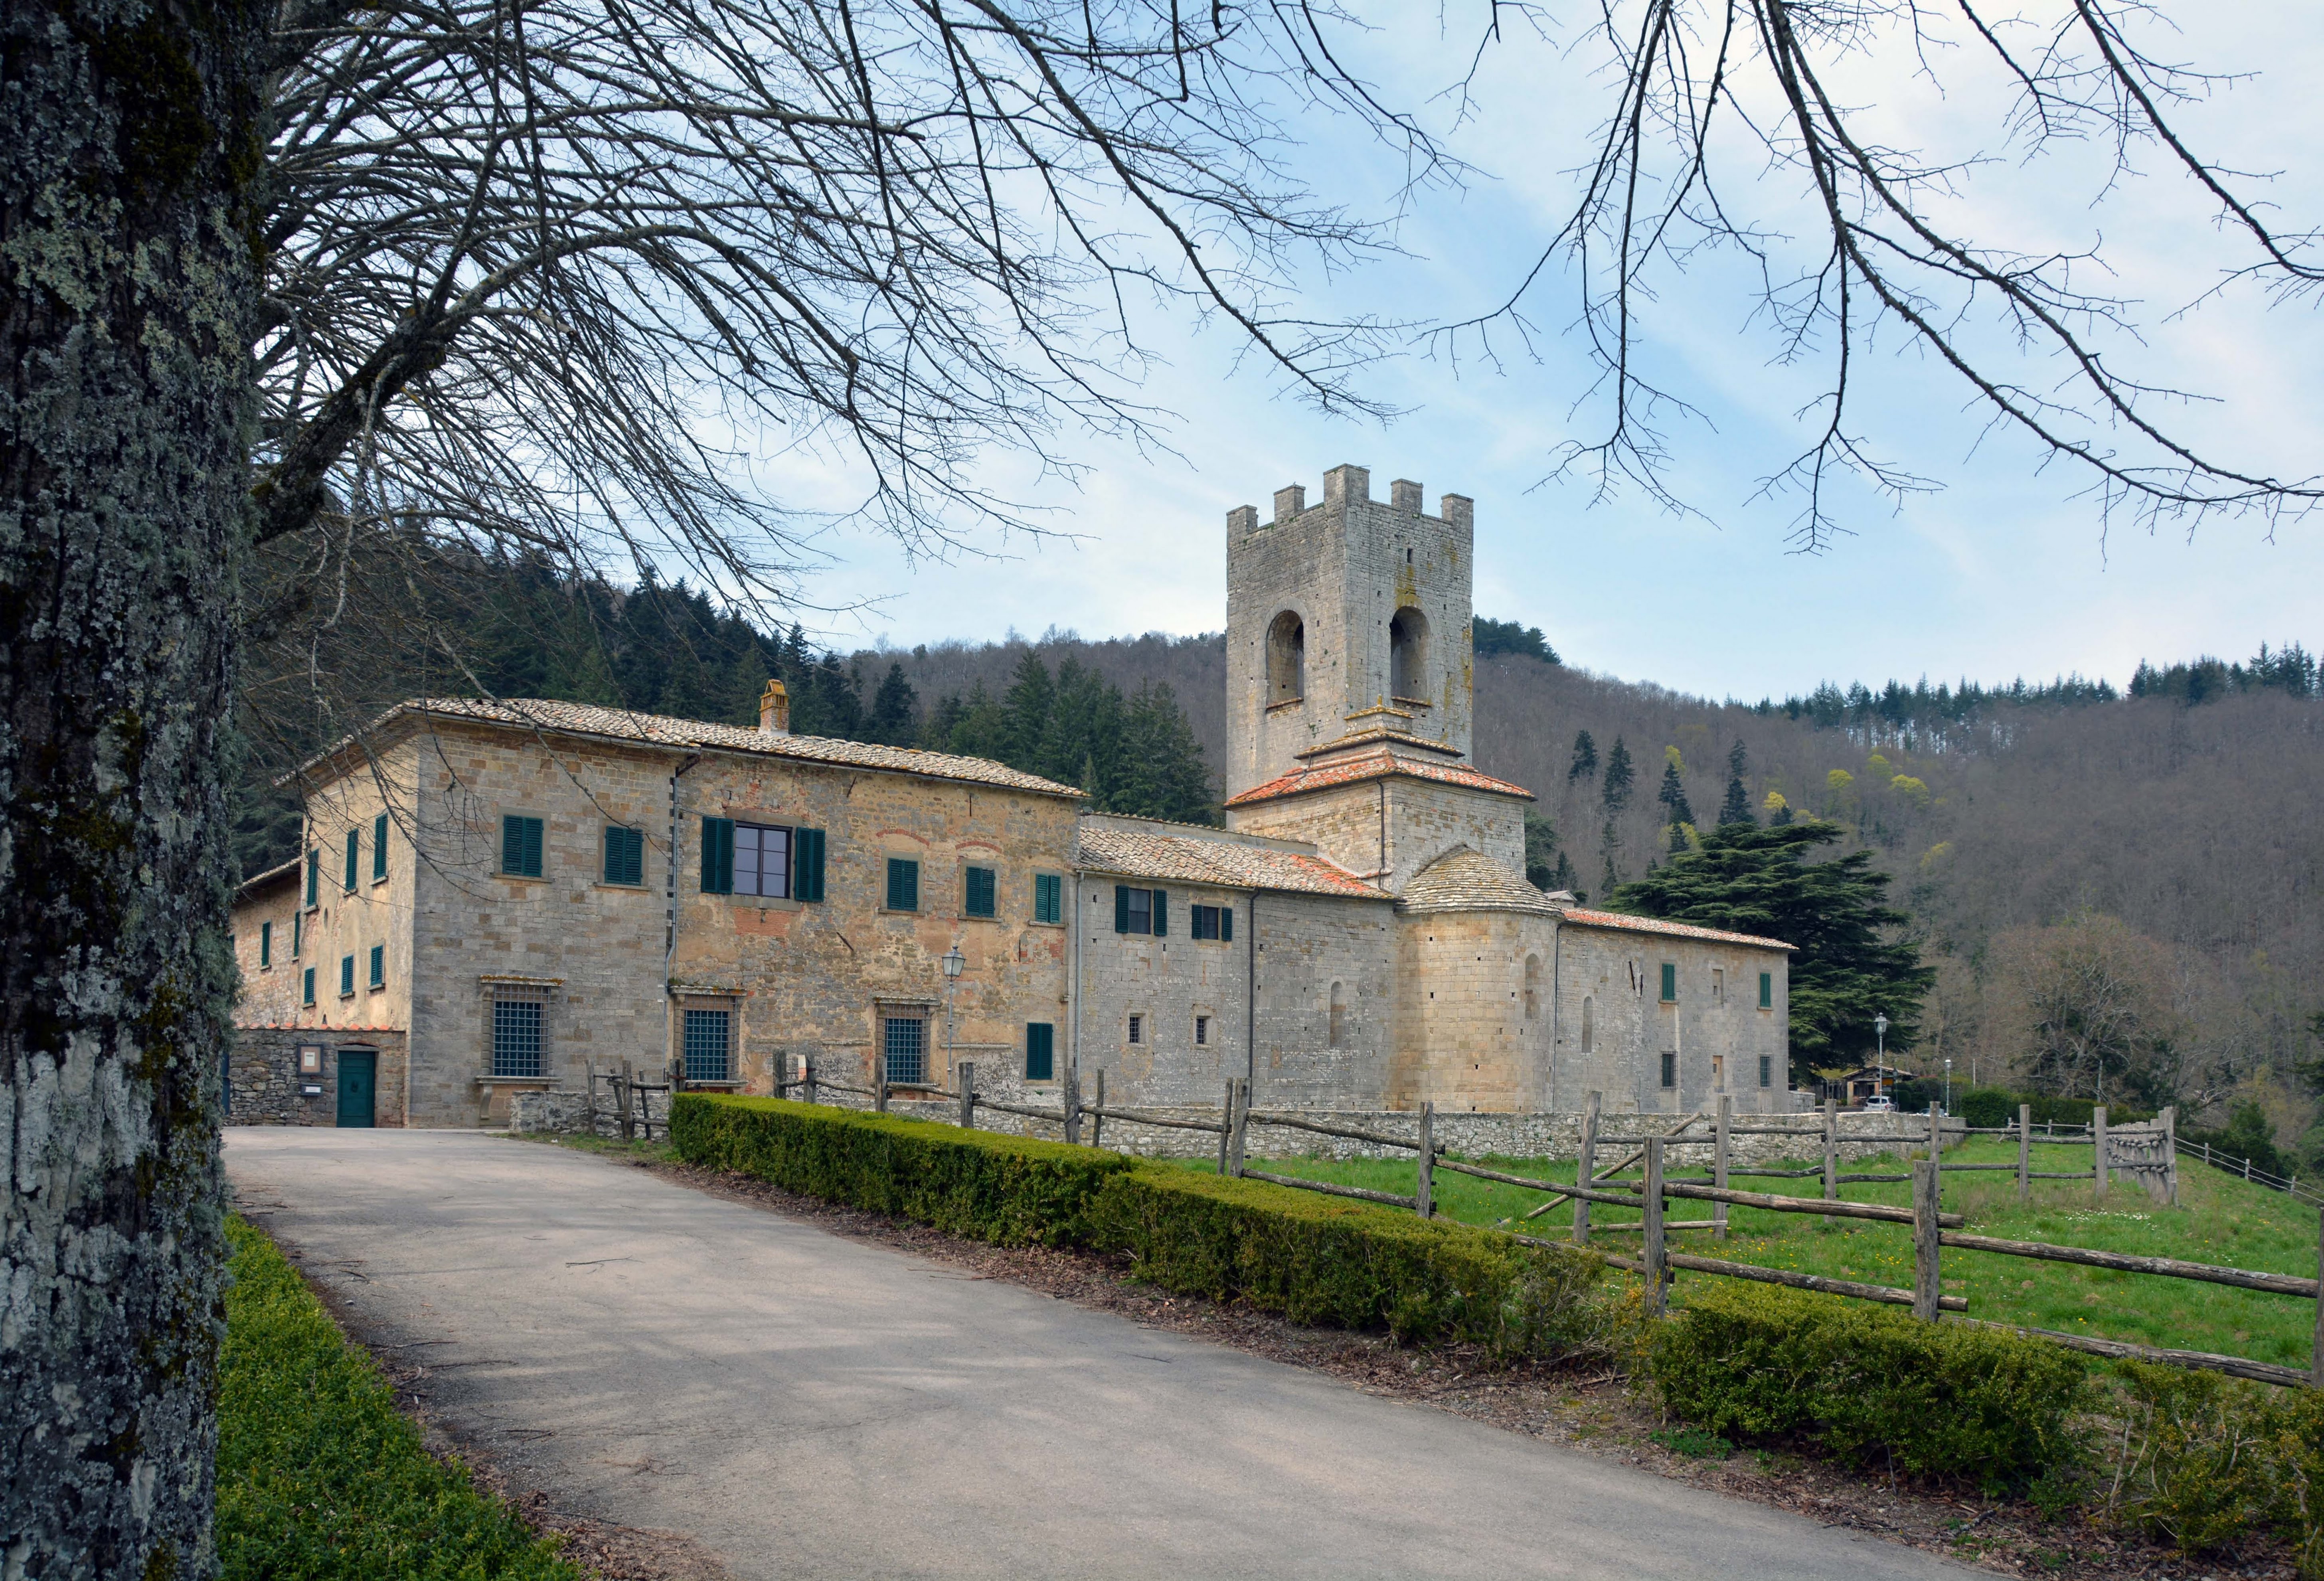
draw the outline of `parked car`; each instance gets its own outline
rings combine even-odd
[[[1895,1113],[1895,1102],[1888,1096],[1884,1095],[1867,1097],[1864,1107],[1864,1113]]]

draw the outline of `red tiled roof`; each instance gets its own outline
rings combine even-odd
[[[1780,940],[1664,920],[1575,908],[1564,911],[1564,920],[1567,924],[1682,937],[1792,952],[1797,948]]]
[[[539,730],[681,750],[710,749],[980,783],[1032,793],[1081,800],[1082,790],[983,759],[870,744],[763,732],[756,728],[649,715],[577,703],[530,698],[484,699],[455,698],[412,699],[388,709],[369,728],[375,734],[401,717],[438,717],[527,731]],[[309,762],[309,767],[337,754],[357,740],[352,735]]]
[[[1230,798],[1224,805],[1233,807],[1375,779],[1402,776],[1533,800],[1532,793],[1510,782],[1494,778],[1465,764],[1433,763],[1405,758],[1385,748],[1341,762],[1300,769]]]
[[[246,878],[236,887],[236,899],[253,898],[262,888],[286,880],[295,883],[302,858],[295,856],[277,865]]]
[[[1389,899],[1385,892],[1321,855],[1265,848],[1229,840],[1084,826],[1079,832],[1079,864],[1084,869],[1221,887],[1305,892],[1377,900]]]
[[[1559,915],[1561,908],[1517,873],[1486,855],[1464,845],[1456,846],[1416,874],[1406,885],[1398,902],[1398,911],[1408,914],[1452,911],[1500,911],[1553,917]]]

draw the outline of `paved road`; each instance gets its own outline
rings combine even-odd
[[[1964,1577],[1961,1567],[1431,1410],[1368,1395],[1314,1374],[1181,1337],[676,1186],[646,1172],[557,1148],[469,1133],[235,1128],[226,1163],[244,1202],[310,1271],[349,1297],[377,1336],[425,1342],[433,1406],[496,1456],[576,1511],[633,1526],[686,1531],[721,1555],[738,1576],[1720,1577],[1723,1581]]]

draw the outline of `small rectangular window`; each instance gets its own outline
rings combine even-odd
[[[1661,983],[1660,998],[1663,1003],[1675,1003],[1678,997],[1676,963],[1666,963],[1661,964]]]
[[[994,869],[971,865],[964,869],[964,914],[969,917],[991,918],[997,914],[997,877]]]
[[[542,1073],[544,1003],[537,1000],[501,1000],[493,1004],[493,1075],[506,1077],[539,1077]]]
[[[312,1007],[316,1003],[316,985],[317,968],[309,966],[304,969],[302,975],[302,1004]]]
[[[375,945],[369,950],[368,966],[368,986],[374,990],[384,987],[384,945]]]
[[[1712,1000],[1714,1003],[1723,1003],[1724,975],[1723,967],[1713,967],[1712,972]]]
[[[375,818],[374,824],[374,843],[371,875],[374,882],[385,879],[388,874],[387,843],[390,822],[389,816],[383,813]]]
[[[272,966],[272,921],[262,922],[260,935],[260,965],[263,967]]]
[[[1062,922],[1062,875],[1052,874],[1037,874],[1034,882],[1034,920],[1037,923],[1056,924]]]
[[[919,862],[915,859],[890,857],[886,863],[886,909],[891,911],[910,912],[919,910]]]
[[[1207,1035],[1211,1018],[1206,1015],[1197,1015],[1194,1019],[1194,1043],[1198,1046],[1206,1046],[1208,1041]]]
[[[1122,934],[1148,935],[1153,933],[1153,901],[1155,892],[1140,887],[1116,885],[1116,932]]]
[[[346,837],[346,858],[344,867],[343,891],[353,893],[358,882],[360,837],[359,830],[351,827]]]
[[[1764,1088],[1771,1086],[1772,1061],[1771,1056],[1762,1055],[1758,1057],[1758,1086]]]
[[[1215,940],[1220,938],[1220,908],[1198,904],[1191,908],[1189,932],[1191,938],[1199,940]]]
[[[298,958],[302,952],[303,934],[303,913],[293,911],[293,937],[291,953],[293,959]]]
[[[502,872],[505,874],[537,878],[543,876],[543,822],[540,818],[507,814],[503,819]]]
[[[732,892],[767,898],[791,899],[793,874],[793,829],[737,822],[730,825],[732,842]]]
[[[1027,1080],[1044,1081],[1054,1079],[1054,1025],[1050,1023],[1027,1023],[1025,1076]]]
[[[685,1079],[690,1082],[724,1082],[731,1079],[731,1012],[721,1009],[688,1009],[684,1012],[683,1052]]]
[[[320,859],[319,846],[309,850],[307,856],[307,869],[304,903],[309,909],[318,906]]]
[[[604,831],[603,882],[609,885],[633,887],[643,884],[644,837],[641,829],[608,825]]]
[[[1677,1056],[1675,1050],[1663,1050],[1661,1056],[1661,1086],[1665,1088],[1675,1088],[1677,1082]]]
[[[891,1086],[923,1086],[926,1081],[926,1022],[918,1017],[884,1017],[882,1048],[887,1083]]]
[[[1128,1043],[1134,1045],[1142,1044],[1143,1016],[1139,1014],[1130,1014],[1128,1019]]]
[[[1758,1007],[1762,1009],[1772,1009],[1772,973],[1763,972],[1758,975]]]
[[[343,957],[341,965],[339,992],[343,996],[353,995],[355,986],[355,957],[352,953]]]

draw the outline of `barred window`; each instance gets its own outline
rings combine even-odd
[[[685,1078],[689,1082],[724,1082],[731,1079],[731,1011],[717,1009],[688,1009],[684,1012],[683,1050]]]
[[[1763,1088],[1771,1086],[1772,1057],[1761,1054],[1758,1058],[1758,1085]]]
[[[507,1077],[539,1077],[542,1073],[545,1003],[538,1000],[499,1000],[493,1005],[493,1076]]]
[[[883,1018],[883,1053],[886,1082],[891,1086],[921,1086],[926,1084],[926,1022],[918,1016],[892,1016]]]
[[[1675,1050],[1664,1050],[1661,1054],[1661,1086],[1665,1088],[1675,1088],[1677,1085],[1677,1056]]]

